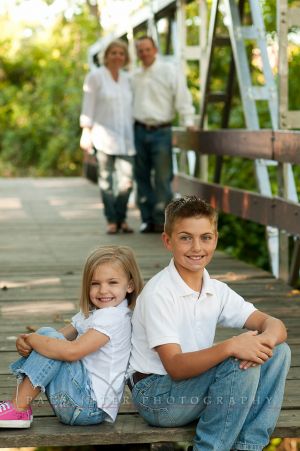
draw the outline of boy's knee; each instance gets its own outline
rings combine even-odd
[[[235,375],[237,381],[248,386],[257,386],[260,376],[260,366],[252,367],[247,370],[240,369],[241,360],[230,357],[221,363],[220,365],[222,373],[219,374],[224,373],[224,376],[234,371]]]
[[[290,364],[291,358],[291,352],[290,348],[288,344],[284,342],[276,346],[274,350],[273,351],[273,357],[275,356],[280,359],[281,362],[282,360],[282,363],[286,363],[288,365]]]

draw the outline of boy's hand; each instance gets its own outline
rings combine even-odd
[[[269,345],[269,341],[268,337],[263,337],[263,334],[259,335],[257,331],[250,331],[234,337],[230,339],[232,348],[231,351],[232,356],[237,359],[241,360],[240,368],[245,369],[249,368],[250,366],[263,364],[266,361],[272,356],[272,346]]]
[[[258,335],[257,334],[257,339],[261,344],[266,346],[270,348],[270,350],[271,350],[275,347],[276,343],[273,336],[271,336],[268,334],[264,332]],[[251,367],[257,366],[258,364],[252,361],[244,360],[240,362],[240,368],[245,370]],[[264,362],[260,363],[263,364]]]
[[[32,350],[32,347],[26,342],[26,338],[31,334],[20,334],[17,339],[16,342],[16,347],[19,354],[24,357],[28,357]]]
[[[257,336],[257,337],[262,345],[263,344],[267,346],[271,349],[273,349],[276,345],[276,339],[275,337],[271,335],[266,332],[263,332]]]

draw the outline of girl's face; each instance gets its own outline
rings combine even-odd
[[[118,305],[126,298],[126,294],[133,292],[134,288],[133,281],[129,280],[122,266],[117,262],[109,262],[107,263],[103,263],[98,266],[94,272],[91,282],[89,294],[91,303],[98,309],[109,307],[114,307]]]
[[[125,65],[126,59],[126,55],[124,49],[118,46],[113,46],[108,52],[106,56],[106,66],[109,68],[115,68],[119,69],[123,67]]]

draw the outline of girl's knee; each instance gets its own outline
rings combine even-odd
[[[35,332],[40,335],[54,337],[58,337],[62,335],[56,330],[56,329],[52,327],[45,326],[40,328]]]

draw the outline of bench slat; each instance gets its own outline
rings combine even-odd
[[[33,425],[30,429],[0,429],[0,439],[1,447],[13,447],[32,446],[54,446],[89,445],[94,445],[142,443],[173,442],[192,441],[195,429],[195,423],[181,428],[164,428],[152,427],[146,424],[140,416],[136,414],[120,414],[114,424],[104,423],[100,425],[90,426],[67,426],[59,423],[56,417],[49,417],[35,418]],[[300,437],[300,413],[296,410],[289,411],[282,411],[278,423],[274,432],[273,437]]]

